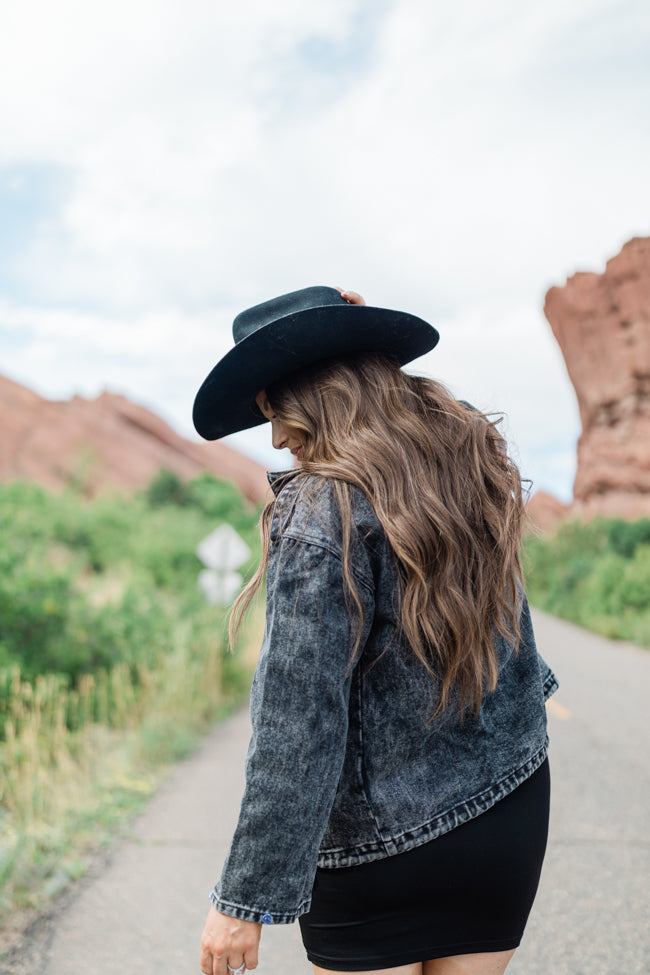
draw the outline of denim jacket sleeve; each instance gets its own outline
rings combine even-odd
[[[289,923],[308,910],[320,843],[332,807],[345,755],[352,667],[351,652],[357,630],[346,609],[341,560],[324,538],[316,541],[312,533],[297,529],[290,523],[273,528],[267,575],[267,610],[265,633],[251,693],[252,734],[246,765],[246,785],[238,823],[220,880],[210,895],[213,904],[221,913],[260,923]],[[365,580],[357,584],[363,605],[365,640],[373,619],[374,601],[371,588]]]

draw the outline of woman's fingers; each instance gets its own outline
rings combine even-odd
[[[246,953],[244,959],[247,971],[256,969],[258,965],[258,951],[256,946],[254,949],[249,949]]]
[[[212,950],[202,943],[201,947],[200,962],[200,971],[206,975],[218,975],[219,969],[214,967],[214,958]],[[224,961],[224,972],[226,971]]]
[[[200,966],[200,971],[206,975],[228,975],[227,970],[227,958],[221,947],[211,939],[207,938],[205,932],[201,943]]]
[[[365,301],[361,295],[355,291],[342,289],[337,286],[337,290],[341,293],[341,295],[349,304],[360,305],[366,305]]]
[[[261,924],[241,920],[219,913],[212,906],[208,913],[201,941],[200,969],[206,975],[229,975],[227,965],[235,971],[243,965],[249,970],[256,969],[258,962],[258,947],[261,931]]]

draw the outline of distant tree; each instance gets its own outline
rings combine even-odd
[[[205,471],[189,482],[188,488],[191,498],[191,503],[197,507],[207,516],[220,521],[235,520],[242,515],[250,522],[250,506],[246,504],[242,494],[234,484],[217,479]]]
[[[609,522],[608,539],[609,545],[613,551],[625,558],[632,558],[638,546],[650,544],[650,519],[646,518],[631,522],[616,519]]]
[[[161,469],[144,492],[146,500],[151,507],[160,507],[166,505],[174,505],[184,507],[191,503],[191,493],[186,483],[173,471],[166,469]]]

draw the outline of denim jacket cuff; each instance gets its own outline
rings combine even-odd
[[[215,887],[210,893],[209,897],[212,904],[218,912],[238,919],[261,924],[286,924],[293,923],[301,915],[309,910],[310,901],[308,900],[301,904],[294,912],[286,913],[265,910],[232,903],[219,897]]]

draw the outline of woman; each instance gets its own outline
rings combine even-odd
[[[425,975],[500,975],[519,943],[538,883],[547,836],[549,787],[544,699],[557,688],[555,677],[537,654],[522,583],[519,550],[523,505],[520,479],[494,423],[431,380],[406,375],[400,367],[436,346],[437,330],[414,316],[366,306],[357,294],[310,287],[259,305],[234,319],[235,346],[210,373],[197,396],[193,417],[198,431],[209,440],[270,420],[275,448],[289,447],[300,466],[270,479],[275,496],[262,514],[263,563],[235,607],[236,621],[267,573],[267,623],[251,695],[252,734],[239,822],[210,908],[202,940],[201,970],[212,975],[240,974],[256,967],[261,925],[298,920],[313,971]]]

